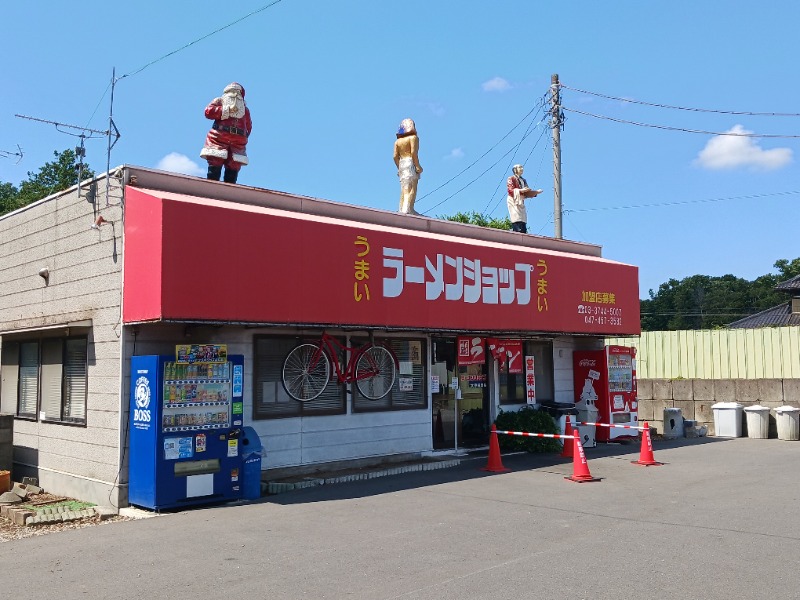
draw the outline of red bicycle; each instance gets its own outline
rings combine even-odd
[[[294,399],[301,402],[313,401],[324,391],[334,373],[338,384],[355,383],[360,393],[367,399],[376,400],[383,398],[390,392],[396,380],[398,364],[395,354],[387,347],[371,341],[359,347],[349,347],[323,331],[320,341],[302,343],[289,352],[284,361],[282,371],[282,382],[287,393]],[[338,357],[339,350],[350,355],[343,366]]]

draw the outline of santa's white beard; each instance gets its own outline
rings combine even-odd
[[[222,96],[222,105],[223,109],[222,114],[222,119],[233,118],[242,118],[245,114],[245,103],[242,97],[237,94],[227,93]]]

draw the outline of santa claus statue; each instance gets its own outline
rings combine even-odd
[[[248,163],[246,147],[252,128],[250,112],[245,103],[245,89],[239,84],[235,82],[225,87],[222,97],[215,98],[205,109],[205,117],[214,121],[211,129],[207,135],[205,144],[200,154],[208,163],[207,179],[219,181],[225,166],[224,181],[236,184],[240,168]]]

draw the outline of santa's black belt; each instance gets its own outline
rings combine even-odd
[[[246,136],[246,131],[243,129],[235,127],[220,125],[215,123],[212,126],[213,129],[221,131],[226,132],[232,133],[236,135]]]

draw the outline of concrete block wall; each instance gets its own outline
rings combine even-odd
[[[746,407],[758,404],[770,408],[770,437],[777,437],[777,425],[775,409],[784,405],[800,407],[800,379],[729,379],[721,380],[699,379],[644,379],[638,381],[639,421],[646,421],[660,433],[664,432],[663,417],[665,408],[680,408],[684,419],[695,420],[699,425],[707,425],[709,435],[715,435],[714,420],[712,406],[719,402],[738,402]],[[742,419],[742,434],[747,436],[746,417],[743,410]]]
[[[120,472],[120,318],[122,283],[122,214],[120,181],[112,176],[108,199],[105,195],[105,179],[101,178],[93,184],[84,183],[80,193],[75,186],[0,217],[0,290],[0,341],[38,337],[41,330],[65,331],[70,323],[88,323],[88,384],[85,426],[48,422],[41,419],[15,419],[13,429],[14,477],[35,476],[47,491],[105,505],[119,503],[109,490],[117,491]],[[0,364],[0,412],[16,413],[16,383],[5,385]],[[109,224],[96,229],[90,228],[100,213]],[[46,282],[38,273],[45,266],[50,272]],[[131,282],[142,286],[148,282]]]

